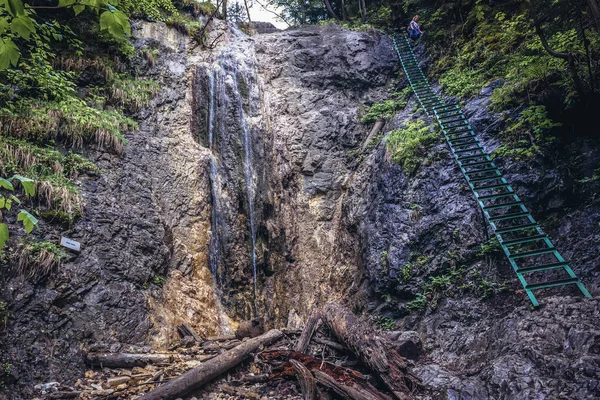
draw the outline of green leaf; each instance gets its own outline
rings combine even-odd
[[[0,196],[0,210],[5,207],[6,202],[6,198],[2,196]]]
[[[3,248],[8,240],[9,239],[9,235],[8,226],[5,224],[0,224],[0,248]]]
[[[14,43],[11,39],[4,39],[0,38],[0,70],[4,70],[8,68],[11,64],[16,67],[21,55],[18,47]]]
[[[76,16],[80,14],[81,12],[85,10],[85,6],[83,5],[74,5],[73,8],[74,11]]]
[[[31,233],[34,228],[38,225],[38,221],[35,217],[25,210],[21,210],[18,215],[18,216],[17,220],[22,222],[25,229],[28,234]]]
[[[32,19],[27,16],[20,16],[13,19],[11,25],[11,31],[15,34],[27,40],[29,40],[31,33],[35,33],[35,26]]]
[[[24,9],[23,2],[20,0],[8,0],[8,9],[12,16],[24,15]]]
[[[0,34],[1,34],[5,33],[8,29],[9,27],[9,23],[7,18],[5,17],[1,18],[0,19]]]
[[[114,38],[122,40],[124,37],[124,35],[131,35],[131,29],[129,21],[127,15],[120,11],[115,9],[115,11],[106,11],[101,14],[100,19],[100,24],[101,30],[105,30],[109,32]]]
[[[13,191],[14,189],[14,187],[10,181],[6,179],[2,178],[0,178],[0,187],[4,188],[5,189]]]
[[[20,175],[14,175],[11,179],[11,180],[16,179],[20,181],[23,186],[24,189],[27,196],[34,196],[35,194],[35,181],[29,178],[24,177]]]

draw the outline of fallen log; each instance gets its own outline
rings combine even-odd
[[[348,351],[348,350],[349,349],[342,345],[335,342],[317,337],[316,336],[313,340],[317,343],[324,345],[329,347],[343,352]]]
[[[369,383],[367,377],[357,371],[339,366],[315,357],[293,351],[281,350],[275,350],[261,353],[260,356],[266,362],[277,365],[270,377],[271,379],[289,377],[297,375],[294,365],[294,360],[305,366],[314,376],[318,382],[347,399],[354,400],[392,400],[387,394],[382,393]],[[323,378],[320,381],[317,377],[318,372],[326,375],[331,379]]]
[[[330,389],[342,397],[349,400],[391,400],[388,396],[381,393],[376,394],[366,390],[361,387],[356,385],[350,386],[339,383],[331,376],[321,371],[317,370],[314,372],[314,376],[317,382]]]
[[[247,340],[235,348],[227,351],[174,379],[140,397],[139,400],[168,400],[183,396],[188,393],[197,389],[228,370],[240,363],[251,353],[255,351],[261,346],[268,345],[282,338],[283,334],[278,330],[272,330],[258,337]]]
[[[365,364],[375,373],[396,398],[403,400],[412,399],[412,394],[418,386],[418,379],[409,372],[405,359],[398,354],[393,345],[388,339],[374,335],[375,329],[355,316],[350,310],[336,303],[327,303],[323,309],[322,316],[334,335],[350,349]]]
[[[321,318],[319,314],[313,314],[308,320],[296,345],[294,350],[301,353],[306,353],[310,341],[315,331],[318,327],[319,321],[320,323]]]
[[[173,355],[169,354],[143,354],[121,353],[87,353],[85,357],[86,363],[91,366],[95,366],[113,368],[124,368],[143,367],[149,364],[160,365],[164,365],[172,363],[174,359]]]
[[[316,386],[315,379],[309,369],[300,362],[290,358],[290,362],[293,367],[300,385],[301,391],[303,395],[303,400],[316,400],[317,396],[317,390]]]

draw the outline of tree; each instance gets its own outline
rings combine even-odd
[[[107,32],[118,40],[123,40],[132,33],[127,15],[118,9],[108,0],[58,0],[54,5],[48,6],[32,5],[21,0],[0,0],[0,70],[4,70],[12,66],[16,68],[22,54],[23,42],[29,42],[41,24],[49,23],[38,16],[36,10],[53,9],[71,9],[76,16],[87,9],[99,15],[100,29]],[[61,40],[60,35],[55,35],[52,39]]]

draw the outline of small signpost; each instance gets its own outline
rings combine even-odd
[[[61,237],[60,245],[64,247],[74,251],[79,252],[81,251],[81,244],[78,242],[67,238],[63,236],[64,237]]]

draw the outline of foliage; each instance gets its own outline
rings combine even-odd
[[[479,257],[485,257],[491,255],[496,255],[502,253],[502,249],[500,245],[499,241],[495,235],[488,240],[480,244],[480,250],[475,254]]]
[[[119,5],[124,12],[131,15],[143,16],[156,21],[162,21],[169,15],[178,11],[171,0],[120,0]]]
[[[553,143],[556,138],[548,133],[554,128],[562,125],[555,122],[548,118],[545,106],[530,106],[521,112],[519,119],[515,121],[511,119],[507,120],[508,128],[501,133],[503,141],[503,145],[494,151],[494,155],[503,156],[511,156],[518,160],[523,160],[531,158],[537,154],[543,154]]]
[[[486,279],[479,270],[477,265],[469,268],[462,266],[460,267],[452,267],[448,273],[436,276],[431,276],[422,284],[420,292],[413,300],[407,303],[407,309],[414,311],[419,311],[428,308],[435,309],[442,299],[449,296],[463,296],[469,293],[475,295],[481,299],[485,299],[506,288],[503,284]]]
[[[51,40],[59,41],[63,39],[60,34],[53,32],[52,36],[46,36],[42,30],[38,31],[38,27],[50,24],[60,27],[59,23],[55,21],[46,21],[36,13],[36,9],[48,7],[27,4],[20,0],[0,0],[0,70],[5,70],[11,66],[15,67],[19,66],[19,61],[23,52],[29,49],[29,42],[43,41],[48,44]],[[127,16],[107,0],[58,0],[58,5],[54,8],[70,8],[76,16],[87,10],[96,13],[99,18],[100,30],[108,32],[112,37],[120,41],[124,41],[126,37],[131,34],[130,24]]]
[[[361,118],[361,122],[365,124],[370,124],[378,121],[379,120],[386,120],[392,118],[397,112],[401,110],[406,106],[406,102],[402,100],[388,100],[381,103],[377,103],[373,105],[367,109],[365,115]]]
[[[41,241],[39,242],[27,241],[24,246],[19,257],[19,270],[22,275],[29,279],[35,278],[39,279],[44,277],[54,269],[60,265],[62,261],[66,256],[65,252],[55,244],[47,241]]]
[[[389,317],[378,317],[376,321],[376,326],[381,329],[384,330],[393,330],[395,327],[395,320]]]
[[[165,21],[166,24],[177,29],[181,32],[188,35],[193,35],[197,31],[202,28],[202,24],[199,20],[195,19],[189,15],[184,13],[176,12],[169,16]]]
[[[148,104],[153,97],[158,93],[159,87],[158,83],[152,80],[136,79],[128,75],[121,74],[121,75],[116,76],[112,83],[112,87],[110,95],[110,103],[126,108],[131,111],[137,111]]]
[[[386,143],[389,152],[391,156],[392,161],[402,166],[406,173],[410,174],[414,173],[421,163],[423,159],[427,154],[429,147],[438,140],[438,133],[429,126],[425,125],[424,121],[419,120],[406,122],[404,128],[389,132]]]
[[[159,287],[163,287],[166,281],[166,279],[164,276],[156,275],[152,278],[152,283],[157,286]]]
[[[15,191],[15,186],[13,183],[19,182],[22,186],[26,197],[30,197],[35,195],[35,185],[33,180],[19,175],[15,175],[7,179],[0,177],[0,218],[4,217],[3,216],[2,210],[11,211],[13,204],[20,204],[21,200],[11,193]],[[28,212],[22,209],[18,212],[17,221],[22,223],[23,226],[28,234],[38,225],[38,220]],[[0,223],[0,250],[4,247],[9,238],[9,226],[5,223]]]

